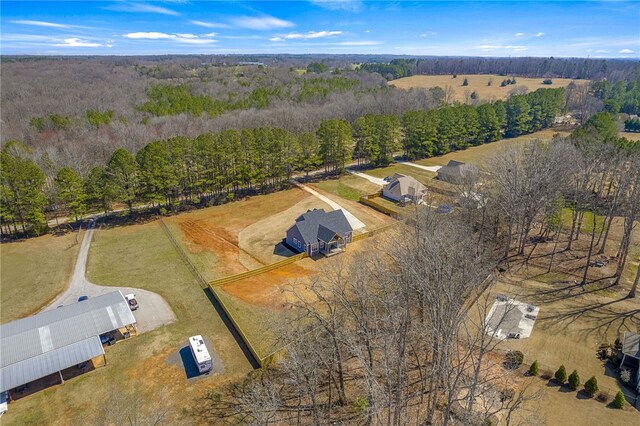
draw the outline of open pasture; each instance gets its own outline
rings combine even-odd
[[[523,86],[526,87],[528,92],[532,92],[540,88],[554,88],[565,87],[574,81],[578,84],[586,84],[587,80],[576,80],[556,78],[552,78],[552,84],[543,84],[544,78],[536,78],[516,77],[516,84],[509,84],[503,87],[499,86],[504,79],[510,79],[515,77],[487,74],[473,74],[465,75],[459,74],[456,78],[452,78],[452,75],[416,75],[391,81],[389,84],[402,89],[439,87],[446,90],[448,86],[454,89],[454,97],[453,101],[464,102],[469,102],[471,93],[476,92],[480,100],[491,101],[502,99],[506,99],[512,89]],[[467,86],[462,86],[465,79],[469,82]]]
[[[35,313],[52,301],[66,286],[71,275],[79,248],[76,238],[80,241],[83,235],[76,232],[58,236],[48,235],[14,242],[0,243],[0,322],[6,323]]]

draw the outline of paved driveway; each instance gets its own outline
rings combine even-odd
[[[397,163],[406,165],[414,167],[433,172],[437,172],[442,166],[425,166],[410,162],[406,161],[400,161],[396,160],[395,162]]]
[[[347,169],[347,172],[351,174],[365,179],[375,184],[382,186],[386,185],[388,182],[384,181],[384,179],[375,177],[364,173],[353,171],[355,170]]]
[[[87,231],[84,236],[72,276],[68,288],[42,311],[54,309],[61,305],[68,305],[72,303],[77,303],[78,298],[83,295],[93,297],[119,290],[124,294],[134,293],[140,307],[133,314],[137,321],[137,329],[140,334],[176,321],[176,318],[166,301],[158,294],[145,290],[129,287],[102,286],[92,283],[86,279],[86,265],[88,254],[94,231],[93,225]]]

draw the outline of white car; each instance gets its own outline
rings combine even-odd
[[[130,293],[132,294],[129,294],[125,295],[125,299],[126,299],[131,310],[132,311],[137,310],[139,306],[134,294]]]
[[[7,392],[4,392],[0,393],[0,416],[1,418],[3,414],[8,411],[8,394]]]

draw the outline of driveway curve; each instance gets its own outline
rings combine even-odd
[[[441,166],[425,166],[407,161],[403,161],[398,160],[394,161],[397,163],[406,165],[425,170],[432,172],[436,172],[443,167]]]
[[[76,303],[79,297],[85,295],[91,298],[114,291],[119,289],[123,294],[134,293],[140,307],[132,313],[137,321],[137,327],[138,333],[143,333],[176,321],[176,317],[167,303],[160,295],[146,290],[130,287],[102,286],[92,283],[86,278],[86,266],[88,254],[94,231],[93,225],[91,225],[83,238],[72,276],[68,288],[48,305],[42,309],[44,311],[54,309],[61,305]]]

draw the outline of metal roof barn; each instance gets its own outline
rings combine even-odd
[[[37,314],[33,316],[0,325],[0,392],[6,391],[91,359],[104,353],[98,336],[105,333],[134,324],[136,321],[124,297],[119,290],[90,299]]]

